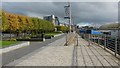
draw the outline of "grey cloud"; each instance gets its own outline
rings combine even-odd
[[[97,24],[102,24],[110,22],[110,23],[112,22],[116,22],[118,18],[117,17],[118,13],[117,10],[118,12],[117,2],[73,2],[71,3],[72,7],[72,17],[74,17],[74,21],[77,25],[77,23],[83,23],[83,22],[94,24],[92,23]],[[66,3],[68,2],[8,2],[10,3],[4,2],[3,5],[3,9],[9,12],[22,14],[26,15],[35,16],[39,16],[41,17],[45,15],[49,15],[53,14],[61,18],[65,17],[64,16],[64,5],[68,4]]]
[[[75,16],[79,17],[81,22],[86,22],[84,21],[89,22],[112,22],[117,21],[117,12],[118,14],[117,10],[117,6],[113,6],[118,4],[116,3],[79,3],[78,7],[79,5],[79,7],[73,10],[77,10],[72,13],[76,13]],[[78,11],[80,12],[77,12]]]

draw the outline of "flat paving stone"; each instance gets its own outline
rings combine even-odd
[[[97,45],[93,44],[90,46],[88,46],[88,41],[85,40],[80,37],[79,36],[78,42],[78,46],[76,46],[76,43],[72,44],[68,46],[64,46],[64,45],[66,41],[66,37],[64,37],[60,39],[55,41],[55,42],[50,43],[49,46],[44,46],[42,50],[40,49],[39,49],[28,57],[26,58],[23,57],[8,64],[7,66],[75,66],[73,65],[80,66],[87,66],[85,67],[93,66],[90,68],[93,68],[97,66],[101,66],[105,67],[110,66],[107,68],[114,66],[118,66],[118,64],[119,60],[114,56],[106,51],[102,48]]]

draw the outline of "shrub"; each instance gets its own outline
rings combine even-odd
[[[65,26],[56,26],[57,30],[60,31],[65,32],[69,31],[69,27]]]
[[[14,38],[10,38],[12,39],[9,39],[9,41],[18,41]]]
[[[25,37],[25,39],[32,39],[29,37]]]

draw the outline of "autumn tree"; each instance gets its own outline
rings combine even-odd
[[[53,31],[55,27],[53,23],[49,21],[34,17],[30,17],[22,15],[15,14],[9,13],[3,11],[2,16],[2,28],[3,32],[6,31],[11,33],[9,34],[14,33],[14,34],[17,33],[17,35],[21,33],[33,33],[38,34],[42,32],[49,32]]]
[[[2,31],[6,31],[8,28],[9,23],[8,22],[7,16],[5,12],[2,12]]]

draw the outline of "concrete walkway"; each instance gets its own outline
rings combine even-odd
[[[28,54],[33,52],[39,49],[43,49],[42,48],[42,47],[49,46],[48,44],[49,44],[59,39],[60,39],[66,35],[64,33],[63,35],[55,37],[51,39],[47,39],[46,41],[42,42],[31,42],[29,46],[23,47],[15,50],[9,51],[11,52],[4,53],[2,54],[2,58],[1,62],[2,60],[2,65],[4,66],[9,63],[14,61],[24,56],[28,55]],[[42,50],[38,50],[40,51]],[[1,55],[0,54],[0,56],[1,56]]]
[[[108,66],[108,68],[111,68],[115,66],[118,66],[119,60],[115,57],[100,47],[94,44],[90,46],[88,46],[88,42],[80,37],[79,38],[79,43],[78,41],[79,45],[78,46],[74,46],[76,45],[76,41],[75,43],[68,46],[64,46],[66,38],[67,37],[64,37],[50,44],[49,45],[51,46],[46,46],[41,49],[43,50],[39,49],[37,50],[28,55],[25,56],[8,64],[7,66],[93,66],[93,68],[97,66]]]
[[[106,51],[102,48],[97,45],[93,44],[92,44],[89,46],[87,41],[81,38],[79,38],[79,46],[77,48],[77,54],[78,60],[77,58],[78,64],[78,66],[110,66],[108,68],[114,67],[119,65],[118,64],[120,61],[115,57],[111,54]]]
[[[13,62],[7,65],[10,66],[71,66],[72,62],[71,63],[72,57],[73,48],[74,46],[73,45],[69,46],[64,46],[66,39],[66,37],[64,37],[60,39],[55,41],[56,42],[54,42],[50,44],[49,45],[49,46],[42,47],[42,51],[41,48],[37,50],[37,51],[32,53],[17,60],[16,60]]]

